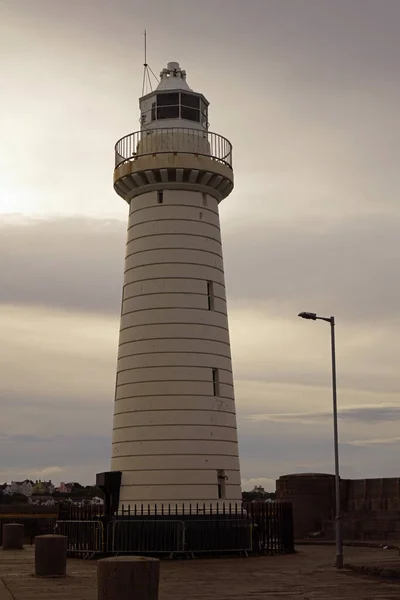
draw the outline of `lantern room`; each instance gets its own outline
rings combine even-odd
[[[141,129],[170,128],[188,128],[208,131],[208,102],[204,96],[191,90],[186,81],[186,72],[180,68],[179,63],[169,62],[166,68],[161,71],[159,84],[156,90],[140,98],[139,102],[141,114]]]

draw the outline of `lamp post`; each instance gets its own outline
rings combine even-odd
[[[333,422],[334,444],[335,476],[335,494],[336,506],[335,529],[336,553],[336,566],[339,570],[343,568],[343,543],[342,538],[341,515],[340,488],[339,459],[338,419],[337,402],[336,367],[335,336],[335,320],[334,316],[328,317],[323,317],[319,316],[315,313],[307,312],[301,312],[297,315],[303,319],[314,320],[322,320],[330,323],[331,337],[332,380],[333,404]]]

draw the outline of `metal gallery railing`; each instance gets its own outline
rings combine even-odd
[[[115,168],[124,163],[133,161],[145,156],[163,154],[188,154],[208,157],[232,168],[232,145],[227,139],[216,133],[190,128],[162,128],[142,130],[126,135],[115,144]]]

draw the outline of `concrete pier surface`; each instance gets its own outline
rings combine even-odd
[[[242,558],[222,558],[179,561],[161,561],[160,600],[242,600],[247,597],[256,600],[291,600],[295,599],[316,600],[398,600],[400,596],[400,581],[365,576],[346,570],[339,572],[334,569],[334,548],[325,546],[299,546],[299,552],[294,555]],[[92,600],[97,600],[97,561],[68,560],[66,579],[43,579],[34,577],[34,548],[25,547],[25,552],[15,551],[0,552],[0,600]],[[400,558],[395,551],[370,548],[345,548],[346,554],[345,561],[360,565],[365,564],[391,565],[400,569]]]

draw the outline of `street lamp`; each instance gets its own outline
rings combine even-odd
[[[334,441],[335,475],[335,491],[336,507],[335,530],[336,552],[336,566],[339,570],[343,568],[343,547],[341,523],[340,481],[339,468],[339,452],[338,429],[337,398],[336,371],[335,335],[335,320],[334,316],[328,317],[323,317],[319,316],[315,313],[307,312],[301,312],[297,315],[303,319],[314,320],[322,320],[330,323],[331,335],[332,378],[333,404],[333,419]]]

